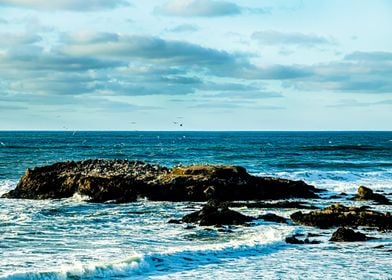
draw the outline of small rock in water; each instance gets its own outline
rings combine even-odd
[[[348,242],[365,241],[371,239],[364,234],[360,232],[356,232],[353,230],[348,228],[340,227],[342,228],[338,228],[333,234],[330,240],[330,241],[341,242]]]
[[[282,217],[272,213],[266,213],[268,214],[260,215],[259,214],[258,219],[263,219],[264,221],[271,222],[281,223],[285,223],[287,224],[288,222],[286,218]]]
[[[387,205],[391,204],[391,203],[388,198],[383,195],[376,193],[375,193],[369,188],[364,186],[360,186],[357,191],[357,193],[354,197],[353,200],[357,200],[361,201],[372,200],[380,204],[384,204]]]
[[[303,240],[298,239],[296,236],[297,235],[293,235],[285,238],[285,242],[289,244],[319,244],[322,242],[315,240],[310,240],[307,238],[306,238]]]
[[[181,224],[182,223],[181,220],[173,219],[171,219],[167,222],[170,224]]]
[[[255,219],[232,210],[228,208],[227,203],[214,200],[212,200],[206,203],[201,210],[194,212],[183,217],[181,221],[188,223],[198,223],[202,226],[221,225],[244,225],[249,222]]]
[[[304,244],[306,243],[302,240],[299,240],[299,239],[293,236],[289,236],[291,237],[286,237],[285,240],[286,243],[291,244]]]

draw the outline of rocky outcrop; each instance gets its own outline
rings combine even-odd
[[[99,202],[107,201],[126,202],[133,201],[138,197],[145,197],[150,200],[163,201],[206,201],[210,199],[218,199],[223,201],[246,200],[282,199],[291,198],[317,198],[318,189],[303,182],[266,177],[258,177],[248,174],[243,167],[218,165],[198,165],[183,167],[176,167],[172,169],[152,164],[148,164],[138,161],[116,160],[88,160],[76,162],[72,161],[59,163],[27,170],[15,189],[3,196],[9,198],[18,198],[39,199],[71,197],[75,193],[90,196],[92,201]]]
[[[312,226],[325,229],[326,228],[338,227],[343,226],[356,227],[358,226],[375,227],[381,230],[392,230],[392,215],[389,213],[383,213],[371,210],[367,207],[346,207],[339,204],[335,204],[318,211],[313,211],[309,213],[296,212],[291,215],[291,219],[295,222],[303,225]]]
[[[213,201],[209,201],[201,210],[194,212],[183,217],[182,221],[186,223],[197,223],[201,226],[209,226],[232,225],[244,225],[249,222],[255,219],[255,218],[244,215],[238,212],[232,210],[228,208],[227,203],[223,202]]]
[[[364,186],[360,186],[357,191],[357,193],[354,197],[353,200],[366,201],[371,200],[376,202],[380,204],[384,204],[387,205],[391,204],[390,200],[386,197],[383,195],[376,193],[374,193],[371,189]]]
[[[331,238],[330,241],[341,242],[348,242],[365,241],[371,239],[364,234],[360,232],[356,232],[353,230],[348,228],[340,227],[333,233]]]

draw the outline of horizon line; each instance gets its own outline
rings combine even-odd
[[[55,129],[6,129],[4,130],[0,129],[0,132],[392,132],[392,130],[358,130],[354,129],[350,130],[95,130],[73,129],[69,129],[65,130]]]

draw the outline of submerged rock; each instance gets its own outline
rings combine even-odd
[[[353,230],[348,228],[340,227],[333,233],[331,238],[330,241],[341,242],[348,242],[365,241],[371,239],[364,234],[360,232],[356,232]]]
[[[255,219],[255,218],[247,216],[235,211],[228,208],[227,203],[223,202],[215,201],[209,201],[201,210],[194,212],[183,217],[182,221],[186,223],[197,223],[202,226],[208,226],[231,225],[244,225],[249,222]]]
[[[354,196],[353,200],[357,200],[364,201],[371,200],[376,202],[380,204],[384,204],[388,205],[391,204],[390,200],[386,197],[383,195],[376,193],[374,193],[371,189],[364,186],[360,186],[357,191],[357,194]]]
[[[346,207],[339,204],[335,204],[321,210],[309,212],[309,213],[296,212],[291,215],[291,219],[295,222],[303,225],[314,226],[320,228],[327,228],[343,226],[348,226],[353,227],[360,226],[375,227],[381,230],[392,230],[392,217],[390,213],[385,213],[369,210],[368,207]]]
[[[138,161],[116,160],[88,160],[76,162],[72,161],[58,163],[51,165],[27,170],[20,180],[16,188],[2,197],[17,198],[39,199],[72,197],[75,193],[89,196],[93,202],[113,201],[118,202],[128,202],[133,201],[140,197],[145,197],[151,200],[162,201],[206,201],[210,199],[216,199],[229,201],[238,200],[254,200],[300,198],[317,198],[318,189],[301,181],[296,181],[267,177],[258,177],[248,174],[243,167],[220,165],[198,165],[183,167],[168,168]]]

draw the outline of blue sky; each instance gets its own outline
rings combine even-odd
[[[325,1],[265,1],[167,0],[158,1],[106,0],[0,0],[0,129],[89,130],[392,130],[392,1],[385,0]]]

